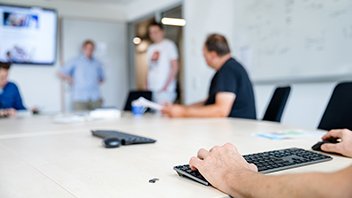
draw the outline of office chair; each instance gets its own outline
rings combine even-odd
[[[326,130],[337,129],[342,129],[346,128],[352,130],[352,82],[346,82],[342,83],[339,83],[335,88],[328,104],[320,122],[318,129]]]
[[[291,91],[291,87],[289,86],[285,87],[277,87],[275,91],[268,106],[264,115],[263,120],[277,122],[281,122],[282,115],[283,113],[287,102]]]
[[[150,91],[130,91],[127,98],[124,109],[124,111],[132,111],[132,103],[133,101],[138,99],[139,97],[143,97],[148,100],[152,100],[152,92]]]

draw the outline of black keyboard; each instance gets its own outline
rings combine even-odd
[[[130,134],[117,131],[109,130],[92,130],[92,135],[97,137],[105,139],[108,138],[115,138],[119,139],[122,145],[143,144],[154,143],[156,142],[156,140],[149,138],[144,137]]]
[[[332,160],[332,157],[318,153],[302,149],[296,148],[291,148],[287,149],[284,149],[265,152],[253,154],[245,155],[243,156],[248,163],[252,163],[256,165],[259,172],[264,173],[270,173],[284,170],[313,164],[327,161]],[[211,185],[198,171],[192,171],[189,165],[182,165],[180,166],[175,166],[174,169],[180,176],[183,176],[191,179],[205,185]]]

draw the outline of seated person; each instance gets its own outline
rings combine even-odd
[[[227,41],[224,36],[217,34],[211,34],[206,41],[203,50],[204,57],[208,65],[216,71],[216,72],[211,82],[209,93],[207,100],[189,106],[175,105],[167,105],[162,109],[163,114],[172,117],[231,117],[251,119],[256,119],[256,114],[255,101],[252,84],[244,67],[231,56],[231,52]]]
[[[204,149],[199,150],[198,157],[193,157],[190,161],[190,165],[192,169],[198,169],[201,174],[216,188],[234,197],[310,197],[352,197],[352,165],[342,170],[332,173],[310,173],[283,175],[264,175],[257,172],[257,167],[253,164],[248,164],[234,146],[230,144],[226,144],[220,147],[215,147],[208,151]],[[342,142],[335,144],[323,144],[322,151],[338,153],[352,158],[352,131],[346,130],[333,130],[327,133],[323,138],[325,140],[331,138],[339,138]]]
[[[9,70],[11,65],[8,63],[0,62],[0,116],[2,117],[11,116],[15,115],[17,110],[26,110],[26,107],[23,105],[21,96],[18,88],[15,83],[11,82],[8,81]]]

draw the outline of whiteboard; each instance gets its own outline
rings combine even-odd
[[[234,20],[235,26],[234,40],[235,52],[239,60],[247,67],[252,79],[257,80],[274,80],[297,79],[327,77],[338,77],[352,74],[352,0],[347,0],[236,0],[236,6],[234,10],[236,16]]]

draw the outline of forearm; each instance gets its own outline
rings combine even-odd
[[[59,77],[60,78],[63,80],[68,81],[72,80],[72,77],[65,74],[61,72],[57,72],[59,73],[57,74]]]
[[[166,82],[163,88],[163,89],[167,89],[172,82],[176,79],[176,76],[178,72],[178,64],[176,60],[172,62],[171,70],[170,71]]]
[[[145,90],[149,90],[148,79],[148,75],[149,77],[148,72],[147,70],[144,80],[143,85],[144,86],[143,89]]]
[[[265,176],[261,174],[252,172],[245,173],[241,175],[229,176],[228,183],[233,185],[229,189],[231,195],[238,197],[268,197],[272,198],[279,197],[351,197],[352,195],[351,185],[352,181],[352,166],[341,171],[333,173],[314,173],[290,175],[274,176]]]
[[[201,105],[199,106],[190,106],[186,107],[184,117],[190,117],[209,118],[217,118],[226,117],[228,116],[228,112],[227,112],[222,108],[215,105],[209,105],[207,106]]]
[[[188,106],[189,107],[200,107],[204,106],[205,102],[206,101],[202,101],[200,102],[194,103]]]

